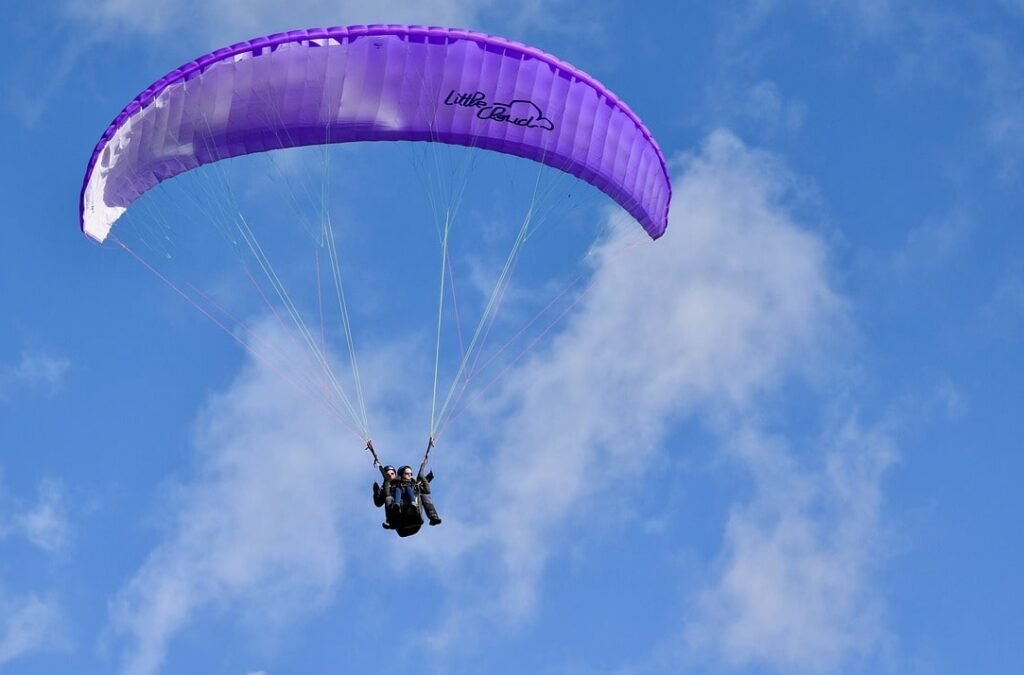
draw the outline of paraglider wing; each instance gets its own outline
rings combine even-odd
[[[602,190],[629,212],[654,239],[664,234],[671,189],[664,158],[647,129],[629,108],[593,78],[539,50],[500,38],[462,30],[415,26],[375,25],[301,30],[259,38],[216,51],[171,72],[145,90],[117,116],[100,139],[89,161],[80,200],[81,227],[88,236],[103,242],[115,221],[140,195],[162,181],[199,166],[227,158],[281,148],[342,142],[399,140],[439,142],[484,148],[535,160],[577,176]]]

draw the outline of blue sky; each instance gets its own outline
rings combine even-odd
[[[604,675],[679,673],[1016,673],[1024,662],[1019,488],[1024,319],[1024,190],[1024,3],[1014,0],[985,3],[863,2],[606,3],[387,0],[371,11],[355,0],[151,2],[51,0],[5,11],[9,48],[2,68],[5,220],[0,277],[0,671],[6,673],[314,673],[416,668],[429,673],[562,673]],[[512,333],[581,268],[589,274],[587,294],[451,428],[434,455],[435,498],[446,522],[405,541],[381,530],[367,490],[375,475],[361,442],[116,247],[89,242],[78,230],[77,201],[88,155],[111,118],[139,91],[179,64],[227,43],[291,28],[374,22],[461,25],[535,45],[591,73],[626,101],[653,132],[670,163],[675,191],[668,233],[659,241],[621,251],[633,232],[627,215],[581,187],[582,208],[559,207],[567,227],[546,229],[517,272],[496,330]],[[389,462],[413,462],[421,451],[430,389],[438,255],[432,231],[399,253],[368,233],[415,216],[423,203],[355,166],[370,150],[337,151],[338,216],[363,226],[344,231],[346,283],[375,441]],[[485,226],[460,255],[460,301],[467,315],[485,299],[503,254],[493,235],[515,208],[483,192],[466,212]],[[250,314],[253,332],[290,350],[290,336],[269,317]],[[283,174],[304,179],[304,162],[281,159]],[[180,273],[201,279],[210,270],[186,258]],[[394,170],[412,155],[395,152],[379,172]]]

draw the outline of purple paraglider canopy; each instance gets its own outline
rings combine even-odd
[[[82,231],[102,242],[115,221],[140,195],[163,180],[205,164],[250,153],[297,146],[345,142],[395,140],[441,142],[489,149],[534,160],[577,176],[602,190],[629,212],[654,239],[664,234],[672,190],[664,157],[646,127],[624,103],[590,76],[539,50],[500,38],[464,30],[402,25],[375,25],[311,29],[272,35],[225,47],[172,71],[137,96],[107,128],[90,158],[81,194],[80,209]]]

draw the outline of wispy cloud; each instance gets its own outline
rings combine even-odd
[[[821,469],[801,468],[784,440],[751,432],[739,436],[734,452],[750,471],[756,493],[750,502],[734,509],[729,519],[720,579],[700,596],[700,613],[688,624],[688,638],[697,649],[710,650],[716,660],[735,668],[766,662],[786,672],[839,673],[849,658],[876,650],[885,640],[881,601],[871,582],[871,575],[882,558],[882,478],[896,456],[893,442],[884,431],[864,429],[852,420],[826,438]]]
[[[893,248],[861,250],[856,256],[856,275],[874,297],[869,310],[873,312],[891,312],[900,316],[907,315],[906,304],[910,302],[922,309],[933,309],[939,311],[932,322],[934,331],[955,331],[972,330],[976,324],[963,325],[963,321],[946,321],[950,302],[964,286],[964,277],[972,259],[984,244],[983,226],[967,208],[954,208],[945,214],[924,216],[916,225],[903,227],[905,233]],[[900,230],[900,223],[893,222],[893,229]]]
[[[60,49],[52,49],[44,49],[34,43],[27,46],[21,58],[12,62],[9,68],[3,75],[3,82],[9,93],[4,102],[25,127],[32,128],[37,124],[53,101],[61,95],[65,83],[80,65],[83,55],[92,43],[92,37],[77,32],[62,39]]]
[[[1013,336],[1019,334],[1021,328],[1024,324],[1024,270],[1018,267],[1005,273],[989,299],[982,307],[980,311],[980,316],[985,326],[997,334]]]
[[[841,343],[845,330],[845,304],[830,288],[827,251],[821,239],[791,213],[795,190],[801,183],[772,156],[747,148],[731,134],[720,132],[711,135],[700,152],[680,163],[669,233],[663,240],[627,255],[614,253],[622,235],[618,230],[600,251],[594,290],[550,347],[515,374],[490,411],[503,423],[494,438],[473,438],[468,446],[498,448],[489,473],[511,477],[499,485],[500,513],[461,523],[475,535],[473,549],[501,562],[492,582],[475,585],[502,591],[498,598],[474,596],[457,581],[464,571],[455,559],[437,561],[455,592],[468,595],[427,643],[437,646],[471,643],[475,626],[529,617],[543,596],[543,573],[578,514],[599,512],[612,487],[619,494],[642,488],[647,470],[671,450],[659,446],[667,426],[687,416],[728,437],[734,423],[754,424],[764,404],[792,377],[814,381],[830,369],[822,353]],[[773,565],[778,574],[797,583],[814,556],[833,545],[852,555],[856,544],[871,543],[879,512],[819,523],[805,507],[821,500],[856,511],[862,497],[878,497],[880,471],[844,431],[831,439],[837,448],[822,476],[804,479],[795,472],[788,481],[798,488],[805,480],[815,489],[784,510],[793,517],[765,529],[767,501],[738,507],[726,531],[732,566],[722,585],[738,581],[745,570]],[[786,617],[804,612],[824,622],[828,635],[809,647],[836,660],[872,642],[843,631],[870,584],[862,570],[877,558],[866,548],[847,584],[846,604],[821,604],[820,588],[795,597],[774,616],[765,604],[757,621],[780,621],[772,638],[798,645],[803,625]],[[755,451],[751,441],[736,455],[772,496],[786,494],[777,483],[786,454],[771,459]],[[750,649],[744,659],[781,667],[802,658],[795,646],[788,652]],[[816,572],[842,586],[845,560],[818,554]],[[752,621],[746,612],[706,618],[725,630],[741,634]],[[831,544],[809,536],[832,524],[845,528]],[[737,603],[753,601],[737,592]],[[802,555],[785,556],[789,546]],[[479,503],[477,513],[492,513]]]
[[[694,419],[723,435],[738,421],[756,419],[763,403],[794,377],[814,382],[825,376],[846,331],[846,308],[830,287],[827,249],[812,227],[793,216],[805,185],[772,156],[749,148],[728,132],[715,132],[698,152],[678,161],[675,205],[668,234],[660,241],[629,249],[636,225],[618,216],[593,254],[593,287],[552,339],[506,377],[444,443],[444,485],[474,485],[480,475],[504,476],[488,494],[464,489],[454,504],[437,495],[445,524],[387,554],[396,579],[414,572],[422,581],[425,561],[446,590],[446,614],[422,638],[442,653],[448,648],[468,649],[499,621],[505,629],[530,619],[544,596],[544,574],[580,515],[605,502],[610,490],[628,494],[644,488],[650,466],[673,450],[661,446],[667,429],[681,419]],[[176,512],[164,539],[120,592],[111,611],[114,627],[130,639],[122,672],[143,675],[158,672],[171,637],[186,628],[203,608],[256,606],[273,610],[282,622],[294,619],[331,598],[348,560],[369,532],[365,517],[366,458],[339,440],[338,430],[303,398],[291,395],[277,377],[250,366],[226,393],[210,402],[200,421],[196,474],[176,490]],[[824,502],[852,510],[881,470],[862,458],[859,444],[832,440],[827,469],[816,479],[794,471],[792,482],[811,491],[790,506],[764,497],[736,508],[727,531],[726,569],[746,569],[762,556],[786,578],[800,578],[806,557],[869,540],[878,513],[819,523],[810,519],[810,504]],[[418,447],[420,439],[399,437],[395,422],[416,405],[405,390],[428,378],[398,346],[380,346],[359,357],[371,398],[391,417],[377,422],[384,448]],[[785,463],[754,436],[733,453],[772,497],[778,492],[767,466]],[[837,632],[868,590],[866,576],[855,570],[848,602],[829,617],[813,592],[796,598],[786,611],[796,613],[803,602]],[[833,539],[790,542],[790,530],[816,533],[831,522],[847,529]],[[779,665],[794,662],[794,655],[748,648],[747,659]],[[824,638],[813,647],[832,659],[865,645],[854,638],[828,649]],[[740,633],[749,613],[707,618]],[[834,558],[820,557],[821,573],[843,580],[844,571],[826,569]],[[791,643],[802,626],[793,620],[779,629]],[[868,551],[860,564],[866,570],[875,557]],[[781,508],[790,519],[771,519]],[[805,556],[783,557],[791,548]]]
[[[370,3],[354,0],[297,0],[285,3],[277,0],[156,0],[146,3],[117,0],[61,0],[59,19],[46,28],[59,36],[48,40],[48,50],[14,64],[3,79],[10,92],[4,102],[25,126],[33,127],[54,103],[86,54],[109,43],[124,45],[139,41],[148,49],[174,48],[181,61],[198,56],[204,51],[262,35],[309,27],[377,23],[407,23],[481,28],[481,14],[502,10],[505,4],[492,0],[438,0],[428,3],[411,0],[380,0]],[[538,25],[552,3],[536,0],[509,12],[521,26]],[[153,80],[165,73],[153,73]]]
[[[308,612],[326,600],[343,569],[344,557],[338,526],[342,512],[361,513],[351,502],[366,489],[355,477],[365,478],[366,458],[358,454],[359,448],[303,396],[294,396],[273,373],[252,366],[242,373],[229,392],[212,400],[202,415],[197,431],[198,464],[194,477],[174,490],[175,513],[165,541],[154,550],[111,605],[114,629],[131,636],[133,645],[125,655],[122,673],[140,675],[159,672],[169,638],[188,626],[195,613],[212,606],[250,606],[271,623]],[[273,332],[277,328],[267,325],[260,332]]]
[[[620,243],[614,238],[600,254],[596,283],[586,303],[545,355],[538,357],[516,377],[504,394],[515,407],[504,432],[498,464],[512,475],[524,476],[503,500],[520,516],[521,531],[502,535],[508,570],[534,568],[547,527],[561,521],[570,505],[596,486],[573,467],[619,465],[630,456],[639,465],[650,458],[654,442],[670,419],[694,413],[715,417],[747,407],[755,396],[813,359],[815,342],[827,330],[822,318],[838,316],[839,302],[822,279],[825,251],[817,239],[788,222],[778,203],[795,184],[771,157],[751,151],[728,133],[716,133],[708,141],[700,155],[687,159],[677,186],[676,206],[666,239],[619,258],[614,252]],[[531,598],[531,593],[516,593],[517,598]]]
[[[67,645],[65,620],[59,601],[54,597],[22,591],[16,594],[8,593],[0,582],[0,665],[31,653],[61,649]],[[23,510],[21,500],[8,492],[0,480],[0,545],[23,538],[48,554],[59,552],[68,541],[70,528],[65,515],[63,491],[59,482],[52,480],[40,482],[38,503]]]
[[[154,37],[186,32],[212,44],[251,38],[257,35],[323,25],[345,25],[363,23],[414,23],[432,25],[452,25],[470,27],[476,25],[481,12],[498,4],[492,0],[443,0],[427,3],[410,0],[381,0],[372,4],[354,0],[305,0],[284,4],[275,0],[159,0],[146,4],[113,0],[68,0],[65,6],[69,15],[79,20],[88,20],[95,26],[147,37]]]
[[[70,362],[67,358],[53,356],[43,352],[23,352],[16,365],[0,365],[0,401],[8,400],[19,391],[28,390],[41,390],[51,395],[57,391],[70,367]]]
[[[31,543],[47,552],[57,552],[65,548],[70,538],[70,524],[68,518],[66,501],[63,488],[60,482],[53,480],[44,480],[39,487],[38,502],[29,510],[15,517],[15,522],[17,527]]]
[[[1021,46],[1003,27],[1002,16],[1012,23],[1021,13],[1019,0],[1004,0],[991,12],[963,12],[959,6],[943,7],[927,2],[894,2],[890,0],[751,0],[726,10],[727,16],[717,37],[715,65],[721,73],[709,87],[709,107],[715,119],[745,121],[752,118],[770,131],[786,128],[778,123],[802,120],[804,108],[800,102],[782,105],[771,115],[773,100],[760,88],[761,70],[779,44],[776,19],[795,11],[820,20],[835,37],[833,49],[838,54],[872,51],[871,57],[888,66],[872,86],[900,90],[916,97],[922,89],[947,95],[945,105],[964,109],[970,121],[946,132],[952,139],[966,130],[971,144],[987,148],[996,161],[1001,177],[1014,179],[1024,158],[1024,61]],[[815,114],[813,101],[807,113]]]
[[[967,214],[958,211],[941,218],[929,220],[920,226],[910,230],[902,247],[893,253],[887,264],[887,269],[882,272],[904,279],[924,273],[930,276],[965,253],[975,228],[975,223]]]
[[[893,50],[895,70],[909,86],[918,86],[923,82],[961,97],[961,103],[969,104],[978,111],[974,127],[1000,163],[1000,170],[1004,176],[1015,176],[1024,156],[1024,144],[1021,140],[1024,127],[1024,74],[1020,44],[1009,38],[984,13],[974,14],[932,6],[928,3],[894,3],[883,0],[869,0],[850,4],[856,11],[840,10],[836,14],[855,37],[872,40]],[[1013,2],[1003,2],[1010,13],[1016,9]],[[845,3],[828,3],[829,7],[843,8]]]
[[[796,132],[802,126],[806,111],[806,104],[802,101],[787,98],[778,84],[774,81],[762,79],[755,82],[738,84],[731,78],[722,78],[709,89],[709,104],[710,115],[716,120],[735,120],[753,124],[761,133],[774,134],[784,134]]]
[[[247,622],[269,630],[304,618],[332,600],[346,567],[349,550],[364,551],[380,549],[379,515],[370,513],[369,484],[375,476],[363,444],[299,390],[288,385],[275,371],[250,363],[227,390],[211,399],[198,419],[195,442],[197,463],[189,477],[173,487],[170,519],[163,539],[111,602],[111,623],[114,631],[128,637],[120,672],[129,675],[160,673],[170,639],[215,608],[246,608]],[[387,461],[395,447],[413,447],[412,439],[401,436],[388,411],[405,418],[411,379],[417,379],[416,367],[409,364],[407,347],[400,343],[359,355],[369,408],[382,413],[374,418],[383,430],[375,443]],[[261,343],[299,346],[277,321],[251,324]],[[303,356],[293,356],[294,363],[303,363]]]
[[[16,598],[6,597],[0,588],[0,665],[34,652],[51,650],[60,648],[64,642],[64,630],[62,614],[56,601],[31,596]]]
[[[515,5],[513,9],[496,0],[437,0],[427,3],[416,0],[379,0],[369,3],[358,0],[297,0],[285,3],[275,0],[155,0],[145,3],[116,0],[61,0],[60,19],[50,29],[61,34],[59,50],[50,50],[30,64],[17,64],[8,80],[11,92],[7,103],[26,126],[34,125],[55,99],[85,53],[109,43],[124,45],[137,41],[149,48],[157,49],[186,47],[188,51],[178,53],[181,60],[198,56],[202,51],[262,35],[319,26],[383,23],[400,23],[451,26],[482,29],[483,15],[499,14],[512,21],[520,30],[546,24],[542,19],[565,0],[533,0]],[[39,79],[39,60],[45,58],[50,65],[43,80]],[[153,73],[154,80],[164,73]]]
[[[61,481],[51,478],[40,481],[37,490],[38,495],[36,503],[29,505],[16,495],[8,494],[0,482],[0,504],[3,508],[0,512],[0,542],[9,537],[23,538],[31,544],[47,553],[57,553],[66,548],[71,536],[71,528],[65,492]]]
[[[1006,9],[1019,15],[1024,17],[1024,0],[999,0],[999,4],[1006,8]]]

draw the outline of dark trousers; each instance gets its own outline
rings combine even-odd
[[[429,520],[438,520],[439,516],[430,496],[428,493],[422,493],[420,497]]]

